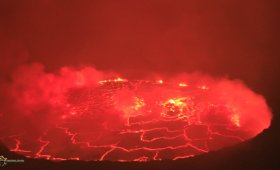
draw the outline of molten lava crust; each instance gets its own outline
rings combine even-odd
[[[66,88],[61,98],[52,101],[49,94],[47,103],[56,107],[55,119],[47,117],[41,122],[53,122],[37,129],[27,128],[21,131],[15,129],[15,135],[9,126],[9,134],[2,135],[1,139],[10,150],[28,157],[55,160],[79,160],[144,161],[185,158],[205,153],[238,143],[255,136],[269,126],[271,117],[270,112],[263,98],[255,94],[239,82],[226,80],[205,84],[194,82],[176,82],[150,81],[142,80],[134,81],[119,78],[99,81],[97,85],[87,86],[79,85]],[[28,93],[30,101],[34,94]],[[21,98],[18,103],[22,103],[26,98]]]

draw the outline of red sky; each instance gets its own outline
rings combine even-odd
[[[110,70],[121,72],[125,77],[145,76],[147,71],[152,71],[167,74],[186,72],[201,71],[216,75],[228,75],[233,78],[239,78],[260,88],[264,81],[269,82],[279,75],[278,67],[279,47],[278,33],[279,25],[277,21],[279,8],[276,0],[272,1],[250,0],[246,1],[224,0],[205,1],[197,0],[143,0],[139,1],[123,0],[100,1],[84,0],[80,1],[58,0],[28,0],[24,1],[12,0],[1,0],[0,5],[0,68],[1,76],[6,76],[17,66],[22,63],[40,62],[45,65],[47,70],[52,71],[66,65],[78,66],[89,65],[102,70]]]

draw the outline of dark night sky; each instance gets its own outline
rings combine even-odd
[[[27,0],[23,1],[15,0],[0,0],[0,75],[1,81],[5,81],[17,66],[24,63],[38,62],[43,63],[48,71],[54,71],[65,65],[76,66],[89,65],[101,70],[111,70],[121,73],[126,77],[141,77],[146,76],[148,72],[155,72],[163,74],[172,74],[199,71],[221,76],[227,75],[231,78],[240,78],[254,90],[266,96],[273,109],[279,111],[278,94],[280,72],[279,23],[279,16],[280,6],[278,0],[249,0],[245,1],[227,0],[214,0],[210,1],[194,0],[108,0],[104,1],[90,0]]]

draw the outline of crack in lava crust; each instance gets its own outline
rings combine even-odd
[[[52,125],[41,128],[28,131],[24,130],[15,134],[2,135],[1,139],[11,151],[33,158],[42,158],[52,160],[91,160],[132,161],[142,161],[186,158],[215,150],[241,142],[256,135],[269,126],[271,116],[269,110],[261,97],[257,97],[250,90],[235,86],[223,89],[223,84],[214,86],[202,84],[172,83],[163,83],[163,81],[131,81],[119,78],[112,80],[103,80],[96,86],[85,87],[81,86],[70,88],[64,93],[64,98],[59,101],[60,113]]]

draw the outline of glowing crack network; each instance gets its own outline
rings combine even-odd
[[[155,81],[137,80],[128,80],[120,78],[115,79],[98,81],[96,86],[78,86],[67,89],[62,98],[53,102],[59,105],[59,114],[55,119],[51,118],[54,123],[43,128],[25,131],[15,134],[2,134],[1,141],[12,151],[33,158],[39,158],[51,160],[77,160],[144,161],[186,158],[205,153],[238,143],[255,136],[270,125],[271,113],[262,97],[255,94],[245,87],[226,88],[224,84],[219,85],[203,84],[184,82],[166,82],[162,80]]]

